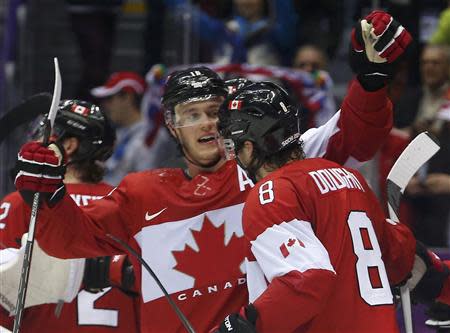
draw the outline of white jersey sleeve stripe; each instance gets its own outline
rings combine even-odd
[[[328,122],[321,126],[317,128],[312,128],[303,133],[300,138],[304,144],[303,148],[307,158],[316,157],[321,157],[325,155],[328,145],[330,138],[340,130],[337,125],[338,121],[340,117],[341,110],[339,110]]]
[[[246,258],[245,263],[247,275],[247,285],[249,293],[249,298],[250,302],[254,302],[254,300],[258,298],[267,288],[268,284],[263,272],[257,261],[250,261]]]
[[[271,282],[273,278],[282,276],[292,271],[304,272],[310,269],[323,269],[335,272],[331,262],[327,251],[320,241],[313,232],[311,225],[308,221],[301,221],[295,219],[289,222],[284,222],[278,225],[274,225],[266,230],[251,242],[251,250],[259,264],[267,280]]]

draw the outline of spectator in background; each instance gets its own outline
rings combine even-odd
[[[439,130],[434,132],[441,145],[440,150],[410,182],[405,191],[412,210],[412,215],[414,222],[414,228],[417,238],[429,246],[440,247],[446,247],[450,246],[449,228],[450,218],[450,102],[448,102],[435,114],[435,120],[440,123]]]
[[[312,73],[316,72],[318,70],[326,70],[328,62],[327,56],[323,50],[319,47],[315,45],[311,44],[307,44],[298,48],[294,57],[293,63],[293,67]]]
[[[88,100],[91,98],[90,89],[104,82],[110,70],[112,52],[115,41],[117,18],[122,4],[125,0],[66,0],[67,10],[69,14],[72,31],[74,32],[79,49],[81,65],[81,74],[75,94],[79,99]]]
[[[113,123],[117,128],[117,140],[115,150],[111,157],[106,163],[107,171],[105,177],[105,181],[113,185],[117,185],[127,173],[141,170],[154,168],[153,160],[150,160],[156,155],[149,151],[154,148],[154,145],[150,146],[146,145],[146,137],[150,126],[141,112],[141,103],[142,97],[146,89],[146,84],[144,78],[133,72],[116,72],[111,75],[103,86],[97,87],[91,90],[93,96],[100,99],[101,105]]]
[[[197,7],[187,7],[187,1],[180,0],[169,2],[178,6],[182,5],[186,6],[186,11],[192,10],[194,24],[193,31],[201,40],[209,43],[211,48],[215,50],[213,55],[212,62],[225,64],[230,63],[247,63],[261,65],[290,65],[296,40],[296,27],[297,17],[292,0],[233,0],[233,8],[234,14],[229,20],[225,21],[210,16]]]
[[[317,86],[328,86],[329,94],[329,99],[335,103],[335,99],[333,95],[333,84],[326,71],[328,63],[328,59],[324,50],[320,47],[314,44],[306,44],[297,48],[293,61],[293,67],[302,71],[309,73],[315,82]],[[322,112],[325,110],[316,110],[302,101],[302,105],[304,105],[302,113],[302,123],[307,124],[307,127],[302,130],[322,125],[325,123],[333,116],[334,112]],[[328,108],[328,110],[334,110],[334,108]]]
[[[412,135],[423,130],[432,128],[436,131],[442,122],[434,117],[438,111],[446,101],[446,95],[450,85],[449,79],[450,63],[450,46],[438,45],[427,45],[423,50],[420,61],[420,67],[422,86],[417,88],[410,89],[401,97],[395,107],[396,127],[404,129]]]

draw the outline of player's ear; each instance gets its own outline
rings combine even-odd
[[[167,127],[169,131],[172,136],[172,137],[176,138],[178,137],[174,127],[170,124],[167,124]]]
[[[245,141],[243,144],[241,149],[240,150],[240,155],[242,156],[242,160],[250,162],[252,159],[254,151],[254,146],[252,142],[250,141]]]
[[[75,137],[68,137],[70,138],[66,138],[63,142],[62,145],[65,151],[66,156],[69,158],[76,152],[79,147],[80,143],[79,139]]]

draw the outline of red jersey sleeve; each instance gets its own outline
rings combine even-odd
[[[311,219],[308,213],[308,198],[299,201],[294,189],[290,182],[285,179],[278,179],[265,182],[256,186],[252,191],[244,207],[244,233],[251,245],[251,254],[256,260],[247,262],[248,281],[250,292],[250,297],[259,313],[257,328],[259,332],[291,332],[314,317],[322,308],[335,282],[335,273],[327,251],[315,234],[311,223]],[[257,290],[262,291],[265,286],[257,285],[265,282],[269,283],[266,289],[256,298]],[[320,284],[321,288],[316,288],[316,284]]]
[[[383,88],[374,92],[369,92],[365,91],[357,80],[353,80],[350,85],[348,93],[343,102],[340,110],[323,126],[306,131],[301,137],[304,143],[304,150],[307,157],[322,157],[340,164],[355,167],[358,163],[371,159],[379,148],[380,148],[391,129],[393,124],[392,113],[392,104],[387,96],[387,89]]]
[[[30,218],[31,210],[24,202],[18,192],[13,192],[5,197],[0,203],[0,248],[20,248],[22,235],[28,231],[28,223]]]
[[[106,235],[110,234],[128,243],[135,226],[131,225],[131,221],[136,220],[132,218],[137,200],[133,196],[132,186],[126,177],[119,186],[102,199],[93,201],[89,205],[79,208],[68,194],[53,208],[45,206],[39,212],[39,222],[37,226],[36,236],[42,249],[50,255],[61,258],[95,257],[116,254],[122,254],[125,250]]]

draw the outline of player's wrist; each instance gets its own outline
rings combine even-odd
[[[374,92],[379,90],[387,86],[389,80],[389,76],[383,76],[379,75],[375,76],[366,74],[358,74],[357,77],[358,82],[359,82],[364,89],[365,90],[369,92]]]

